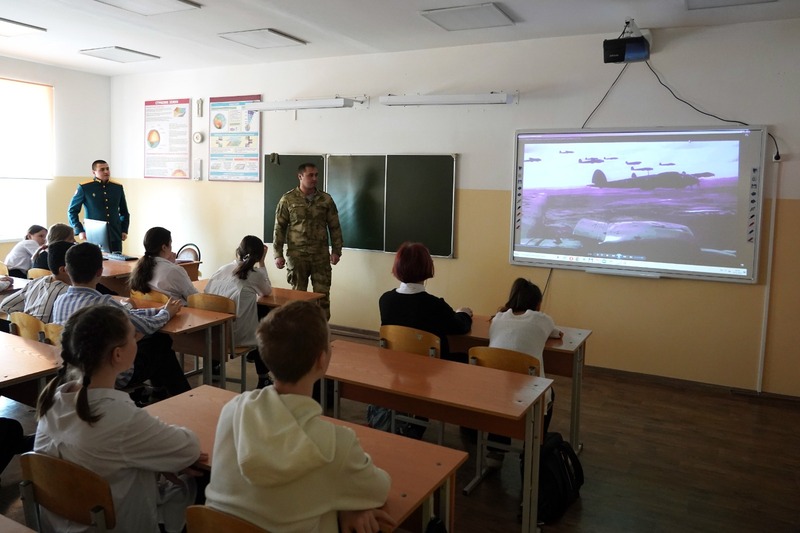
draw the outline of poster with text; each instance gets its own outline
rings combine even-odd
[[[179,99],[155,100],[145,102],[144,158],[144,178],[172,178],[189,179],[190,172],[191,98]]]
[[[245,109],[245,104],[262,101],[259,95],[219,97],[210,97],[209,108],[209,159],[209,180],[220,181],[247,181],[256,182],[260,181],[260,112]]]

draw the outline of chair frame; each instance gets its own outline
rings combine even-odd
[[[186,528],[187,533],[213,533],[233,531],[240,533],[268,533],[268,531],[250,522],[231,514],[203,505],[190,505],[186,511],[186,517],[187,521]]]
[[[484,346],[477,346],[469,349],[469,363],[472,365],[486,367],[511,372],[536,376],[540,376],[540,362],[534,357],[525,353],[507,349]],[[489,471],[484,465],[484,458],[489,446],[503,450],[521,453],[524,449],[520,446],[489,441],[486,432],[479,430],[477,438],[476,461],[476,477],[464,487],[463,494],[469,495],[472,491],[482,480]]]
[[[397,325],[381,325],[379,335],[380,347],[435,358],[439,358],[441,354],[441,340],[437,335],[423,330]],[[431,426],[431,421],[425,421],[391,410],[391,432],[395,433],[396,421],[400,421],[426,427]],[[437,444],[442,445],[444,436],[444,422],[438,421]]]
[[[7,319],[16,326],[16,335],[27,339],[55,345],[60,345],[60,340],[57,344],[48,337],[48,331],[46,323],[31,315],[23,312],[12,312]],[[60,331],[55,328],[50,328],[49,333],[57,331],[60,339]]]
[[[181,258],[181,253],[185,250],[192,250],[196,254],[196,258],[192,258],[192,260],[197,261],[201,261],[201,254],[199,248],[196,244],[192,243],[186,243],[179,248],[176,254],[176,258]]]
[[[231,382],[240,384],[240,391],[245,392],[247,388],[246,377],[247,364],[246,355],[256,347],[252,346],[235,346],[233,327],[234,320],[225,327],[226,344],[229,348],[223,360],[220,361],[220,379],[222,388],[226,388],[227,377],[225,368],[228,357],[233,358],[239,357],[241,368],[241,379],[230,379]],[[237,311],[236,302],[229,298],[223,296],[205,293],[198,293],[190,295],[187,299],[188,307],[192,307],[236,315]]]
[[[40,506],[71,521],[92,527],[93,531],[102,532],[113,530],[116,525],[116,515],[110,486],[107,480],[95,473],[83,467],[60,458],[34,452],[29,452],[19,456],[24,479],[19,484],[27,527],[40,531]]]
[[[0,275],[4,275],[7,276],[9,275],[9,271],[7,266],[4,262],[0,261]]]

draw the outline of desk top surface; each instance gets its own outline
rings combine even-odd
[[[35,531],[15,521],[10,518],[0,515],[0,531],[7,533],[35,533]]]
[[[134,267],[138,261],[134,260],[127,261],[113,260],[103,260],[103,277],[126,277],[130,275]],[[197,261],[191,261],[189,262],[185,262],[175,263],[186,268],[201,264]]]
[[[271,295],[259,297],[258,304],[273,308],[279,307],[293,301],[315,301],[324,297],[323,293],[310,292],[276,287],[272,287]],[[207,279],[193,281],[193,285],[201,292],[204,292],[209,279]]]
[[[347,341],[337,340],[332,343],[332,358],[325,377],[398,395],[502,418],[516,420],[522,419],[535,401],[551,386],[552,380],[448,361]]]
[[[224,313],[189,307],[182,307],[177,315],[173,316],[170,320],[160,331],[165,333],[176,334],[182,334],[189,333],[223,323],[229,320],[235,319],[235,315]],[[115,296],[114,299],[121,302],[128,300],[134,304],[137,308],[152,308],[161,307],[164,305],[154,301],[128,298]]]
[[[0,332],[0,386],[6,386],[38,378],[55,372],[61,364],[60,349],[54,346],[23,338],[18,336]]]
[[[564,332],[563,338],[559,339],[550,338],[546,343],[545,350],[573,353],[591,335],[592,330],[560,326],[555,326],[559,329]],[[465,336],[480,340],[488,343],[490,329],[492,316],[484,315],[474,315],[471,330]]]
[[[420,503],[425,498],[460,466],[468,457],[465,452],[446,448],[325,417],[330,422],[352,428],[356,433],[364,450],[371,455],[375,464],[387,471],[392,478],[392,486],[384,509],[400,523],[406,519]],[[212,456],[217,423],[222,407],[238,394],[219,388],[203,385],[192,390],[146,407],[150,413],[165,422],[184,426],[194,431],[200,440],[201,450],[209,454],[208,468],[212,466]]]

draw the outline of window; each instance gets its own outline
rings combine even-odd
[[[0,190],[2,198],[0,210],[0,241],[21,240],[30,224],[46,225],[46,187],[53,176],[54,162],[53,99],[53,86],[42,85],[0,78],[0,114],[4,121],[4,127],[0,129],[0,144],[3,148],[3,156],[0,160]]]

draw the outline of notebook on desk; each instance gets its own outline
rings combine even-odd
[[[137,257],[133,256],[126,255],[118,252],[103,254],[104,259],[110,260],[123,261],[128,261],[137,260]]]

